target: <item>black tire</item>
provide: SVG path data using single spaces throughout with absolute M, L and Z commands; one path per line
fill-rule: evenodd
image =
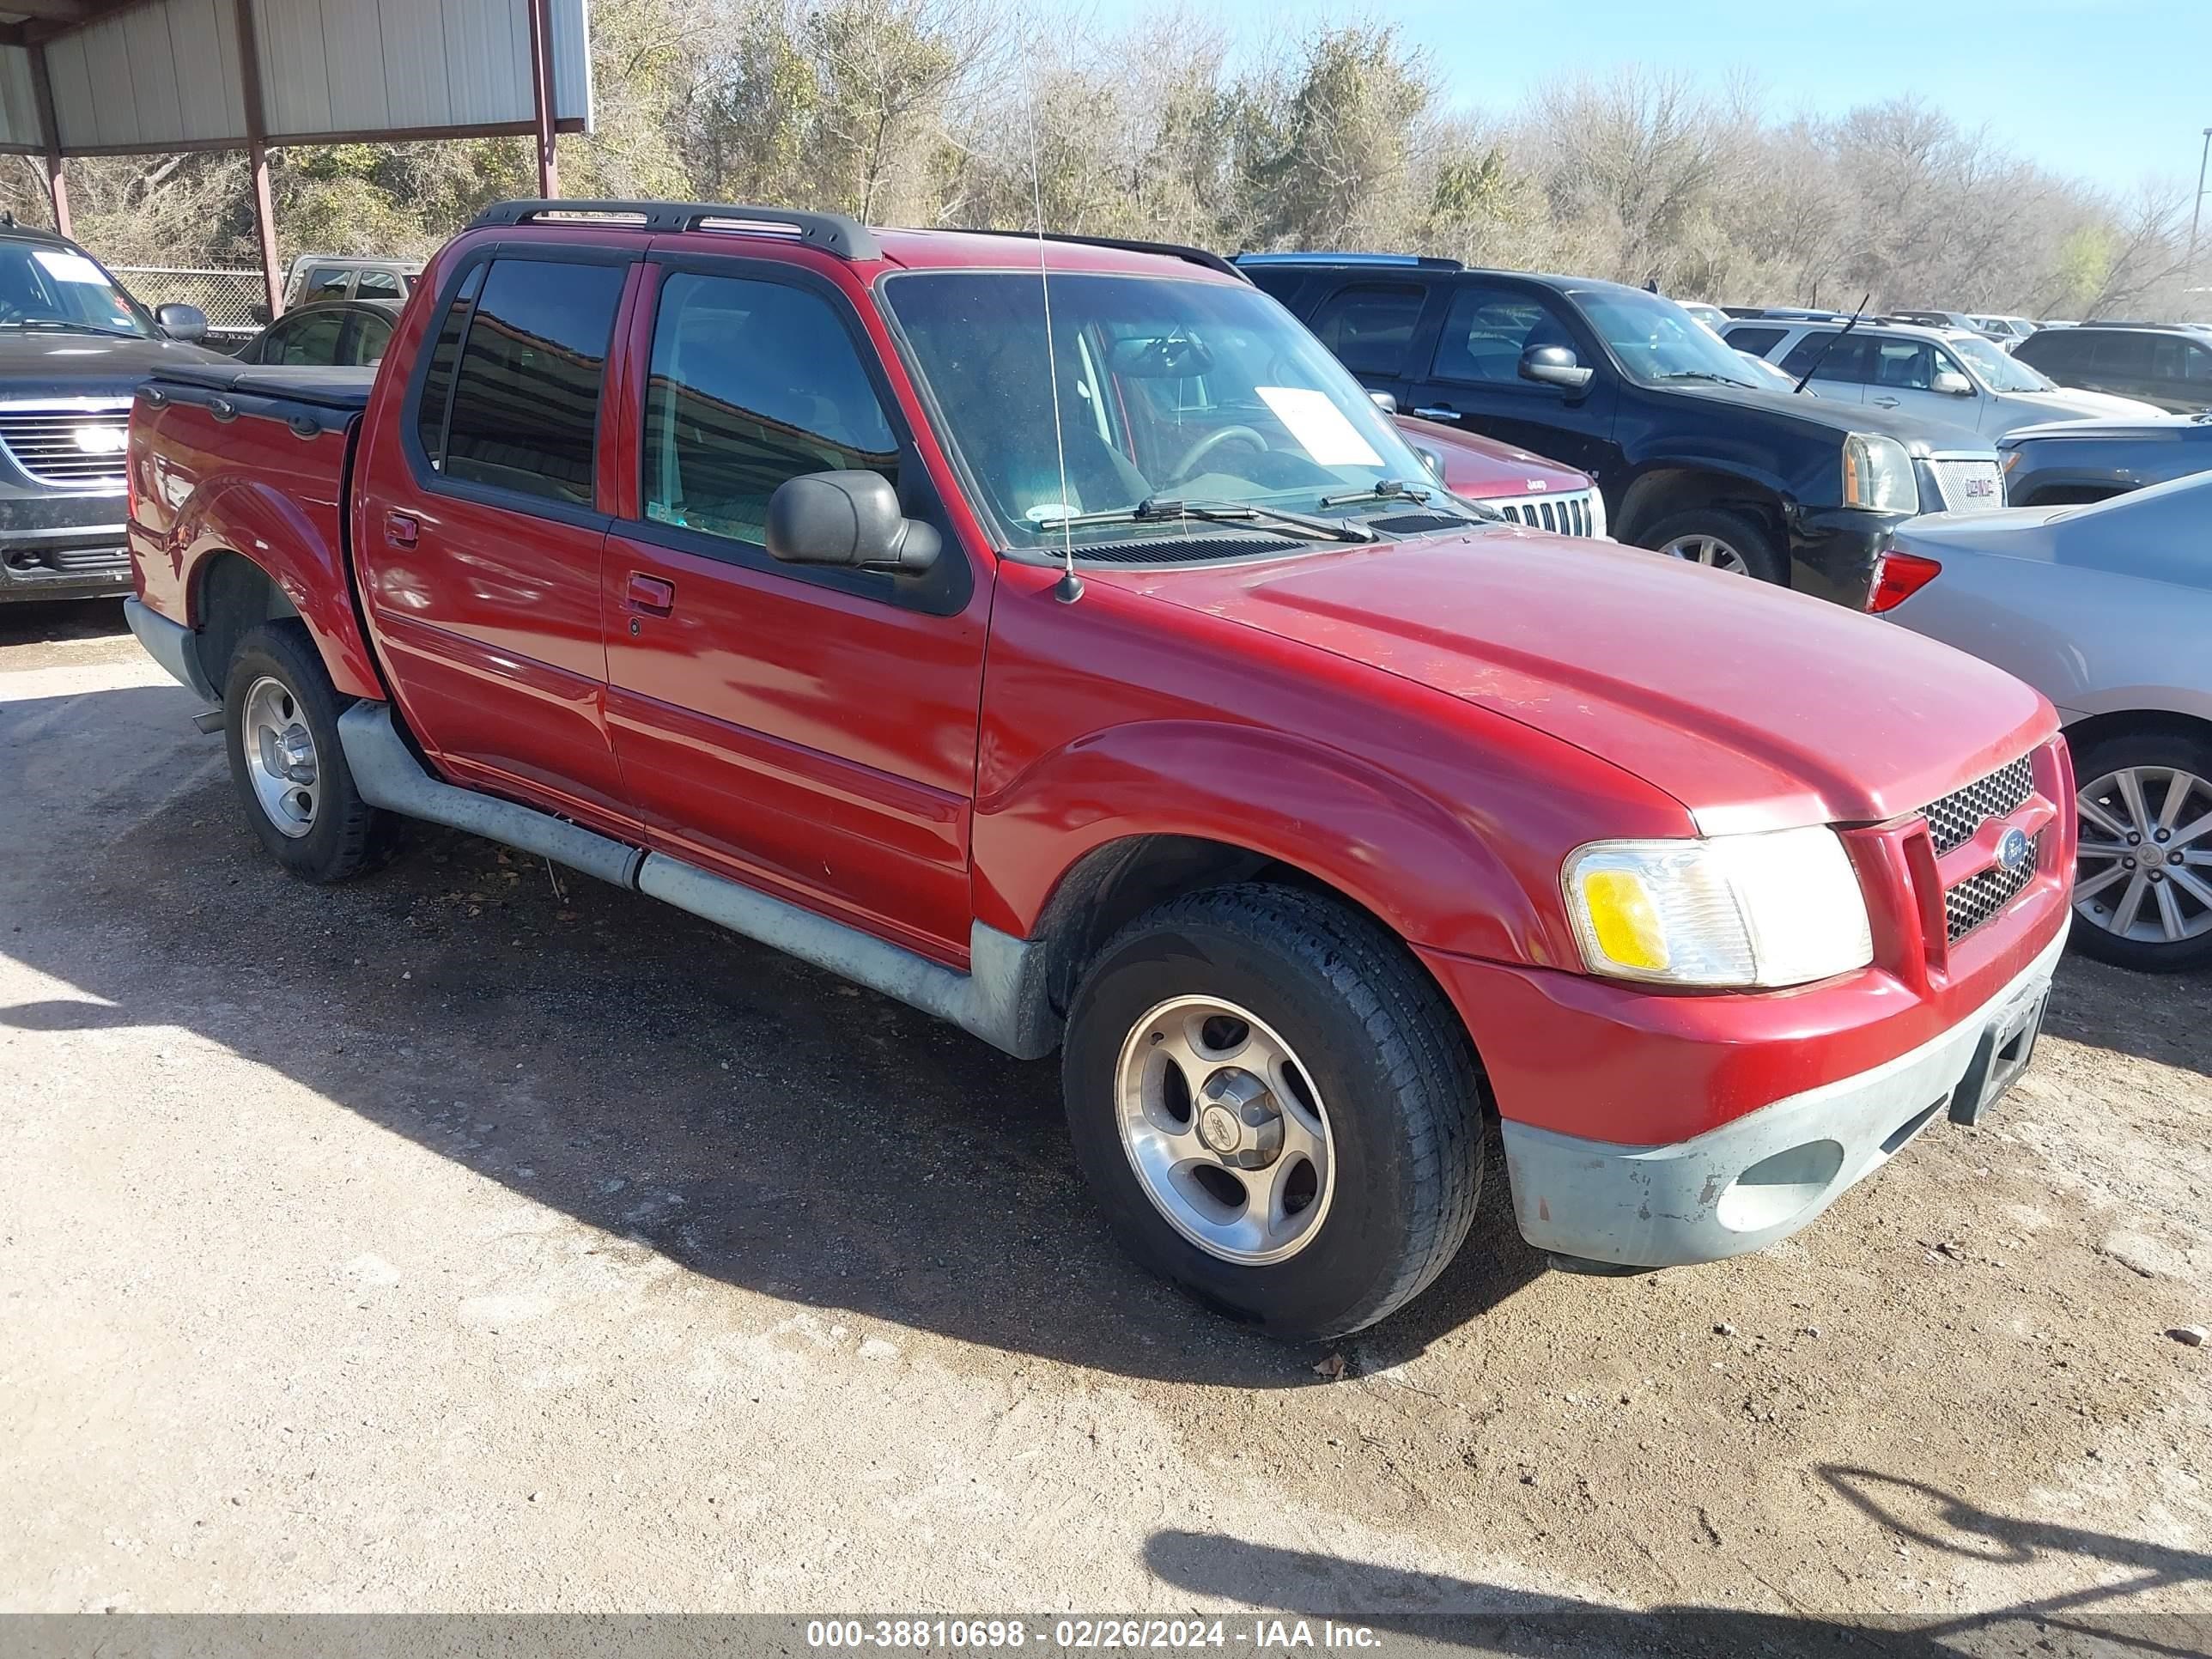
M 362 800 L 347 765 L 337 731 L 337 717 L 349 700 L 339 698 L 306 627 L 295 619 L 262 623 L 243 636 L 232 656 L 224 688 L 225 737 L 233 781 L 254 831 L 271 856 L 291 873 L 319 884 L 337 882 L 356 874 L 369 862 L 380 838 L 386 816 Z M 264 680 L 275 680 L 313 741 L 315 775 L 312 815 L 303 834 L 287 834 L 262 801 L 247 756 L 246 723 L 250 693 Z
M 1656 551 L 1683 538 L 1709 537 L 1728 546 L 1742 559 L 1748 574 L 1760 580 L 1787 586 L 1789 580 L 1789 565 L 1785 550 L 1778 544 L 1771 531 L 1750 515 L 1734 509 L 1705 506 L 1673 514 L 1647 526 L 1638 538 L 1638 544 Z
M 1326 897 L 1286 887 L 1249 884 L 1198 893 L 1165 902 L 1121 929 L 1087 969 L 1074 999 L 1063 1051 L 1063 1091 L 1077 1159 L 1109 1224 L 1133 1257 L 1215 1309 L 1286 1339 L 1340 1336 L 1381 1320 L 1429 1285 L 1462 1245 L 1477 1205 L 1485 1149 L 1478 1072 L 1457 1014 L 1404 947 L 1370 920 Z M 1218 997 L 1248 1010 L 1288 1042 L 1326 1113 L 1334 1184 L 1326 1212 L 1297 1254 L 1265 1266 L 1226 1260 L 1196 1244 L 1168 1220 L 1138 1176 L 1118 1123 L 1116 1076 L 1123 1046 L 1164 1001 L 1182 995 Z
M 2092 787 L 2130 768 L 2178 769 L 2212 786 L 2212 741 L 2184 729 L 2151 729 L 2099 738 L 2083 747 L 2074 758 L 2081 799 L 2090 801 Z M 2126 938 L 2100 923 L 2096 905 L 2106 897 L 2126 895 L 2128 877 L 2078 903 L 2069 942 L 2084 954 L 2122 968 L 2152 973 L 2180 972 L 2212 964 L 2212 927 L 2178 942 Z M 2084 857 L 2077 866 L 2077 880 L 2084 884 L 2112 869 L 2112 859 Z M 2185 923 L 2194 925 L 2205 908 L 2186 890 L 2176 889 L 2173 898 Z M 2170 857 L 2179 848 L 2158 845 L 2154 830 L 2143 843 L 2148 854 Z M 2212 867 L 2185 866 L 2196 881 L 2212 887 Z M 2200 816 L 2206 797 L 2201 793 L 2182 811 L 2191 821 Z M 2084 818 L 2081 827 L 2084 842 L 2111 838 Z M 2212 835 L 2206 835 L 2187 848 L 2193 853 L 2212 852 Z M 2163 791 L 2147 803 L 2154 823 L 2164 802 Z M 2109 815 L 2125 815 L 2124 803 L 2105 800 L 2101 806 Z M 2118 905 L 2106 907 L 2107 916 L 2115 915 Z

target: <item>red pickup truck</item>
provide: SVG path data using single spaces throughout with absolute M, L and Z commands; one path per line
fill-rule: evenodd
M 2025 1066 L 2069 915 L 2072 781 L 2051 707 L 2017 680 L 1949 649 L 1838 608 L 1612 545 L 1510 526 L 1433 488 L 1401 434 L 1303 327 L 1213 255 L 1154 246 L 866 228 L 842 216 L 714 205 L 513 203 L 491 209 L 432 261 L 374 372 L 203 366 L 157 374 L 132 411 L 128 472 L 137 634 L 155 658 L 215 705 L 244 809 L 274 859 L 314 882 L 359 872 L 392 814 L 454 824 L 659 897 L 948 1019 L 1018 1057 L 1059 1054 L 1075 1156 L 1130 1250 L 1219 1309 L 1284 1334 L 1335 1335 L 1381 1318 L 1434 1279 L 1466 1237 L 1495 1106 L 1520 1231 L 1565 1265 L 1631 1270 L 1728 1256 L 1799 1230 L 1939 1115 L 1972 1121 Z

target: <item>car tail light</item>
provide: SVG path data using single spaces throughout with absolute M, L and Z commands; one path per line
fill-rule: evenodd
M 1869 611 L 1876 613 L 1889 611 L 1918 592 L 1942 572 L 1940 562 L 1920 556 L 1891 550 L 1886 552 L 1880 562 Z

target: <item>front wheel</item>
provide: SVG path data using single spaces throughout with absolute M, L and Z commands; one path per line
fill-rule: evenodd
M 2145 732 L 2093 741 L 2077 756 L 2080 835 L 2072 940 L 2085 953 L 2122 967 L 2144 971 L 2179 971 L 2212 963 L 2212 744 L 2183 732 Z
M 1787 556 L 1767 528 L 1747 514 L 1723 507 L 1700 507 L 1674 514 L 1651 525 L 1638 539 L 1642 545 L 1668 556 L 1779 585 L 1788 585 Z
M 1382 1319 L 1430 1284 L 1462 1245 L 1475 1211 L 1484 1145 L 1474 1059 L 1455 1012 L 1404 948 L 1365 918 L 1322 896 L 1289 888 L 1249 884 L 1193 895 L 1164 904 L 1121 930 L 1087 970 L 1073 1002 L 1063 1055 L 1063 1087 L 1076 1157 L 1115 1233 L 1135 1258 L 1218 1310 L 1285 1337 L 1338 1336 Z

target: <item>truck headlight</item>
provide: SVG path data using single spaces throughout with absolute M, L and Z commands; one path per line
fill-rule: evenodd
M 1846 438 L 1843 459 L 1843 502 L 1845 507 L 1888 512 L 1917 513 L 1919 509 L 1918 490 L 1910 454 L 1902 443 L 1881 434 L 1854 434 Z
M 1692 840 L 1600 842 L 1583 846 L 1568 857 L 1561 875 L 1568 909 L 1585 964 L 1595 975 L 1678 985 L 1772 988 L 1802 984 L 1869 965 L 1873 955 L 1867 905 L 1847 852 L 1832 830 L 1818 827 Z

